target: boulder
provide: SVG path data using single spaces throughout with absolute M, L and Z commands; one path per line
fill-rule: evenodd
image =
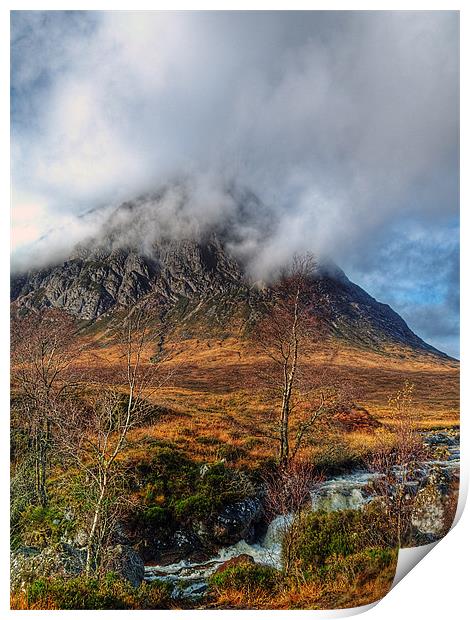
M 248 498 L 226 506 L 222 511 L 212 518 L 206 523 L 200 523 L 198 527 L 197 534 L 203 541 L 218 545 L 230 545 L 244 539 L 248 542 L 252 542 L 255 537 L 255 525 L 261 520 L 262 514 L 262 506 L 261 501 L 257 498 Z
M 76 576 L 84 569 L 86 553 L 66 543 L 60 543 L 42 550 L 30 547 L 24 547 L 11 552 L 10 561 L 10 576 L 12 589 L 19 589 L 38 578 L 57 576 L 70 577 Z
M 138 553 L 129 545 L 118 544 L 107 549 L 104 554 L 102 568 L 107 572 L 112 572 L 116 574 L 121 578 L 128 581 L 133 587 L 138 587 L 144 579 L 144 562 Z
M 77 546 L 78 547 L 82 548 L 86 547 L 88 540 L 88 533 L 86 529 L 82 528 L 78 528 L 73 538 L 73 544 Z

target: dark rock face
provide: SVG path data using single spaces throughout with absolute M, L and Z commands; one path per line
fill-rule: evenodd
M 316 284 L 316 296 L 319 304 L 329 308 L 329 320 L 334 332 L 339 336 L 347 339 L 357 346 L 379 346 L 383 343 L 394 343 L 408 346 L 415 349 L 428 351 L 447 357 L 426 343 L 413 332 L 406 323 L 390 306 L 379 302 L 358 286 L 349 280 L 340 268 L 335 267 L 323 271 Z
M 160 564 L 173 564 L 185 559 L 193 561 L 204 561 L 216 553 L 221 546 L 234 544 L 243 539 L 250 543 L 254 541 L 259 533 L 258 530 L 263 522 L 263 516 L 262 503 L 260 499 L 250 497 L 224 507 L 220 512 L 209 517 L 203 521 L 193 522 L 184 527 L 180 526 L 175 530 L 157 528 L 133 529 L 132 538 L 145 562 L 152 562 Z
M 137 552 L 130 545 L 123 545 L 119 544 L 106 550 L 103 563 L 103 567 L 106 572 L 113 572 L 123 579 L 128 581 L 133 587 L 138 587 L 144 579 L 144 562 Z
M 60 264 L 13 275 L 11 285 L 11 298 L 18 309 L 62 308 L 81 320 L 93 321 L 117 308 L 132 306 L 150 293 L 169 311 L 183 301 L 189 314 L 200 304 L 207 304 L 202 308 L 208 318 L 211 312 L 216 312 L 216 323 L 224 323 L 224 312 L 238 304 L 243 315 L 257 318 L 260 314 L 260 309 L 269 297 L 269 288 L 262 291 L 255 287 L 245 272 L 243 265 L 230 254 L 230 238 L 226 232 L 215 231 L 203 238 L 171 240 L 162 238 L 143 249 L 135 238 L 132 246 L 123 246 L 124 231 L 110 218 L 103 238 L 98 237 L 73 250 L 69 259 Z M 377 301 L 358 286 L 351 282 L 338 267 L 322 265 L 319 269 L 312 287 L 312 298 L 318 308 L 328 308 L 328 322 L 332 333 L 358 346 L 380 348 L 383 343 L 394 343 L 444 356 L 414 334 L 400 316 L 387 305 Z M 113 215 L 118 222 L 120 213 L 127 210 L 132 215 L 126 221 L 129 227 L 135 219 L 143 231 L 148 223 L 144 222 L 138 204 L 124 204 Z
M 255 535 L 255 526 L 261 519 L 263 514 L 261 501 L 257 498 L 248 498 L 227 506 L 217 515 L 206 523 L 201 523 L 197 530 L 198 536 L 203 540 L 207 540 L 217 545 L 227 545 L 234 544 L 243 538 L 248 542 L 253 542 Z
M 80 255 L 59 265 L 13 277 L 11 287 L 11 298 L 20 306 L 28 308 L 40 308 L 53 307 L 65 309 L 78 318 L 91 320 L 97 318 L 116 306 L 130 306 L 152 291 L 166 301 L 175 303 L 180 296 L 188 297 L 227 291 L 241 282 L 242 277 L 237 264 L 225 254 L 220 244 L 215 239 L 202 243 L 191 241 L 168 242 L 156 247 L 151 257 L 139 255 L 136 251 L 128 249 L 109 251 L 98 249 L 81 250 Z

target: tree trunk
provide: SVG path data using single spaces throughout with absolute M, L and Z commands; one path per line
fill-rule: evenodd
M 280 432 L 280 464 L 283 468 L 287 466 L 290 458 L 289 433 L 289 422 L 291 406 L 291 401 L 293 385 L 297 369 L 298 349 L 298 307 L 300 290 L 297 290 L 294 305 L 294 312 L 292 326 L 292 335 L 291 339 L 292 351 L 292 359 L 289 372 L 287 372 L 287 359 L 284 368 L 284 385 L 282 405 L 281 409 Z
M 103 479 L 100 493 L 95 509 L 91 528 L 89 534 L 87 544 L 87 553 L 86 558 L 85 573 L 87 577 L 90 575 L 92 567 L 92 562 L 93 550 L 96 532 L 99 522 L 101 515 L 102 506 L 106 490 L 107 484 L 107 478 L 106 473 Z

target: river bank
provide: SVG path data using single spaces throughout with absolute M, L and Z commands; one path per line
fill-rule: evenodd
M 145 568 L 145 581 L 159 580 L 172 585 L 174 596 L 195 597 L 200 596 L 206 591 L 208 578 L 226 563 L 240 556 L 247 556 L 253 559 L 256 563 L 278 569 L 282 569 L 282 536 L 288 526 L 292 516 L 288 514 L 275 517 L 269 524 L 265 533 L 260 539 L 250 542 L 243 539 L 232 545 L 222 547 L 216 555 L 204 562 L 194 562 L 189 559 L 183 559 L 177 562 L 164 565 L 154 565 L 148 564 Z M 358 468 L 341 474 L 327 476 L 323 481 L 315 485 L 310 494 L 310 506 L 313 511 L 325 511 L 358 510 L 378 496 L 373 482 L 382 477 L 380 473 Z M 439 482 L 439 489 L 442 494 L 455 492 L 452 487 L 458 479 L 460 462 L 459 435 L 457 429 L 440 429 L 435 431 L 424 433 L 424 441 L 431 453 L 431 459 L 420 464 L 408 484 L 410 492 L 417 487 L 422 487 L 430 477 L 435 477 Z M 443 515 L 438 496 L 433 504 L 425 514 L 415 518 L 414 525 L 424 544 L 441 537 Z

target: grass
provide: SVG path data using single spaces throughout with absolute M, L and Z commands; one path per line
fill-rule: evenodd
M 155 391 L 150 385 L 145 395 L 158 408 L 159 414 L 153 422 L 133 429 L 126 439 L 126 449 L 119 457 L 120 463 L 142 483 L 134 493 L 142 510 L 141 517 L 152 531 L 159 528 L 163 531 L 176 521 L 186 524 L 204 517 L 225 504 L 247 495 L 245 486 L 239 493 L 233 480 L 242 487 L 257 476 L 258 471 L 270 464 L 278 446 L 263 434 L 269 430 L 272 412 L 256 377 L 264 362 L 247 341 L 233 336 L 218 338 L 200 334 L 173 345 L 173 358 L 156 371 L 170 379 Z M 387 400 L 408 380 L 415 385 L 415 423 L 422 430 L 454 427 L 459 425 L 459 365 L 454 361 L 396 348 L 380 352 L 343 346 L 334 360 L 334 370 L 345 382 L 352 383 L 363 395 L 357 404 L 366 408 L 382 425 L 380 430 L 345 432 L 322 422 L 314 427 L 303 447 L 301 457 L 315 463 L 324 473 L 361 464 L 386 437 L 393 444 L 393 431 L 396 420 Z M 318 562 L 313 548 L 316 538 L 312 534 L 298 558 L 310 565 L 322 565 L 322 570 L 304 570 L 304 579 L 287 577 L 272 570 L 249 565 L 232 567 L 229 573 L 214 575 L 209 596 L 204 605 L 211 608 L 240 609 L 324 609 L 362 605 L 378 600 L 388 592 L 395 574 L 396 556 L 393 550 L 385 553 L 372 547 L 356 548 L 343 538 L 340 528 L 319 546 L 330 551 Z M 47 609 L 68 608 L 72 605 L 88 605 L 87 610 L 103 606 L 119 609 L 179 607 L 159 586 L 144 586 L 136 592 L 109 576 L 108 582 L 39 580 L 32 590 L 12 593 L 13 609 Z M 106 332 L 106 320 L 102 329 L 87 332 L 94 345 L 83 353 L 78 365 L 83 372 L 84 387 L 118 385 L 119 349 Z M 28 522 L 36 520 L 38 536 L 54 539 L 62 524 L 55 514 L 39 512 L 25 516 Z M 309 363 L 314 374 L 328 360 L 329 352 L 323 349 Z M 65 473 L 57 472 L 51 478 L 52 491 L 60 489 Z M 150 345 L 143 353 L 147 369 L 156 349 Z M 199 466 L 204 463 L 212 465 L 205 481 L 201 478 Z M 312 532 L 320 527 L 314 522 Z
M 291 558 L 289 573 L 281 572 L 271 567 L 242 562 L 214 574 L 209 581 L 208 605 L 213 608 L 236 609 L 323 609 L 349 607 L 371 603 L 380 599 L 389 591 L 394 577 L 398 555 L 395 548 L 388 546 L 370 546 L 370 532 L 375 520 L 384 516 L 366 510 L 328 513 L 305 513 L 299 522 L 293 524 L 284 541 L 295 541 L 290 547 Z
M 137 457 L 143 455 L 151 441 L 168 441 L 178 446 L 191 459 L 203 462 L 213 462 L 222 459 L 239 467 L 257 467 L 276 452 L 276 444 L 262 435 L 271 428 L 272 412 L 260 389 L 258 373 L 264 362 L 247 340 L 233 336 L 225 338 L 191 337 L 172 345 L 172 359 L 156 370 L 157 381 L 170 376 L 156 392 L 150 385 L 147 396 L 163 411 L 156 423 L 134 430 L 129 437 L 130 450 Z M 357 404 L 364 407 L 380 422 L 392 431 L 395 423 L 394 414 L 388 403 L 389 397 L 401 387 L 405 378 L 415 385 L 415 419 L 417 427 L 426 430 L 459 425 L 459 362 L 405 349 L 396 348 L 380 352 L 343 346 L 334 359 L 333 371 L 362 394 Z M 355 464 L 374 449 L 374 433 L 354 432 L 335 432 L 318 424 L 304 450 L 304 458 L 313 458 L 327 469 L 336 464 Z M 109 384 L 117 381 L 120 349 L 104 329 L 93 337 L 93 346 L 84 353 L 79 363 L 89 381 Z M 328 361 L 329 350 L 320 350 L 310 365 L 312 374 Z M 154 346 L 148 346 L 142 359 L 149 360 L 155 354 Z
M 43 610 L 47 609 L 56 610 L 60 609 L 65 610 L 134 609 L 169 609 L 178 605 L 170 598 L 170 589 L 166 584 L 157 581 L 143 584 L 137 588 L 132 587 L 126 582 L 119 580 L 113 573 L 109 573 L 102 579 L 79 577 L 67 580 L 58 578 L 42 579 L 37 579 L 23 589 L 12 593 L 10 600 L 10 609 L 21 610 Z

